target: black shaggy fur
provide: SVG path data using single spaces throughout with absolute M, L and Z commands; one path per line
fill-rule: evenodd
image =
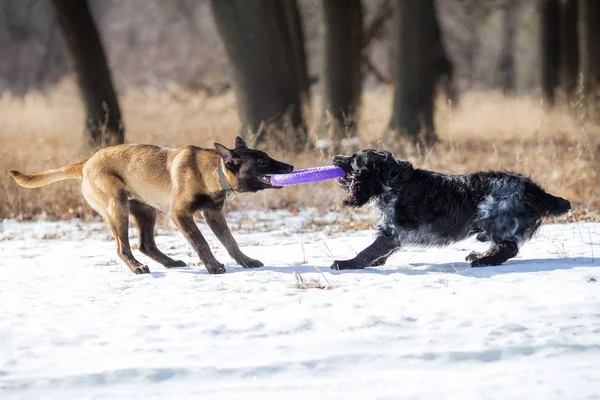
M 569 201 L 549 194 L 528 178 L 516 173 L 495 171 L 470 173 L 461 175 L 448 175 L 414 168 L 410 162 L 397 159 L 388 151 L 363 150 L 351 156 L 333 156 L 333 164 L 346 170 L 346 177 L 337 181 L 350 194 L 343 204 L 353 207 L 360 207 L 370 202 L 377 215 L 377 236 L 375 242 L 362 251 L 353 259 L 334 262 L 332 269 L 359 269 L 369 266 L 383 265 L 389 256 L 403 244 L 412 244 L 424 246 L 444 246 L 476 234 L 479 241 L 492 243 L 490 249 L 483 253 L 472 252 L 466 259 L 475 267 L 498 265 L 517 255 L 519 247 L 532 236 L 539 227 L 543 216 L 565 214 L 570 208 Z

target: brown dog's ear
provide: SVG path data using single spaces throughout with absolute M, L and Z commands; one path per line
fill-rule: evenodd
M 222 157 L 226 164 L 235 164 L 237 159 L 236 155 L 232 152 L 233 151 L 218 143 L 214 143 L 214 146 L 217 151 L 221 157 Z
M 235 140 L 235 149 L 247 148 L 247 145 L 245 141 L 239 136 L 237 136 Z

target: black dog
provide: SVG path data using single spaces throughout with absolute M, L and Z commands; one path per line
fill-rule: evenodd
M 484 253 L 471 252 L 466 259 L 474 267 L 498 265 L 517 255 L 519 246 L 532 237 L 541 224 L 542 217 L 550 215 L 558 216 L 570 210 L 570 203 L 566 200 L 549 194 L 528 178 L 515 173 L 494 171 L 473 173 L 461 175 L 448 175 L 414 168 L 410 162 L 397 159 L 387 151 L 363 150 L 349 157 L 343 156 L 333 156 L 333 164 L 345 170 L 347 176 L 337 181 L 350 194 L 343 204 L 353 207 L 360 207 L 369 202 L 378 215 L 376 240 L 353 259 L 333 262 L 332 269 L 359 269 L 369 266 L 379 266 L 384 264 L 389 256 L 403 244 L 414 244 L 424 246 L 444 246 L 476 234 L 479 241 L 492 243 L 491 248 Z

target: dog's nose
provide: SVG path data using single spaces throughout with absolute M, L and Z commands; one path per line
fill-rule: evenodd
M 286 173 L 290 173 L 293 172 L 294 168 L 294 166 L 292 165 L 286 164 Z

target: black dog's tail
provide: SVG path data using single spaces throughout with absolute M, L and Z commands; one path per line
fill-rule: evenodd
M 551 216 L 558 216 L 562 215 L 566 213 L 571 209 L 571 205 L 569 201 L 563 198 L 545 193 L 545 196 L 542 201 L 542 209 L 546 215 Z

